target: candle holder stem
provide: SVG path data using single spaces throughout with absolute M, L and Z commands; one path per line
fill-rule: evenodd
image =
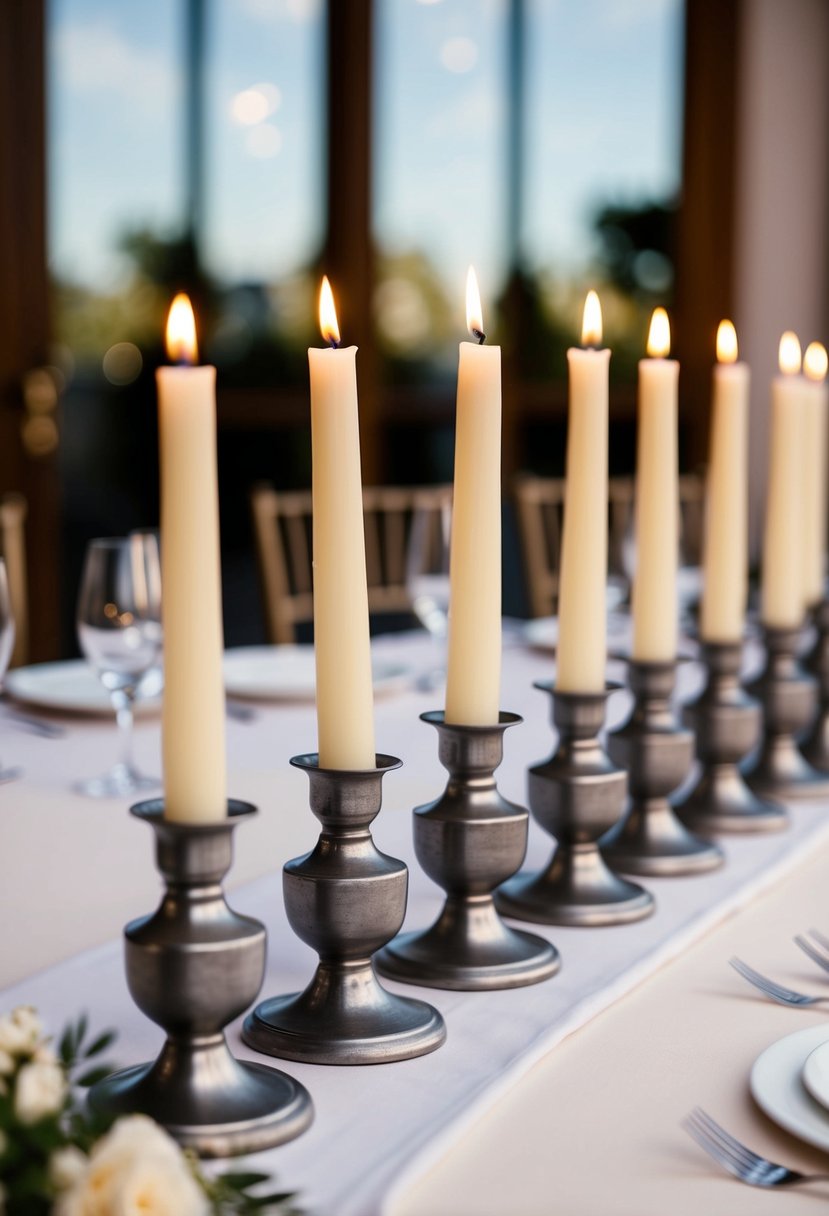
M 544 980 L 558 971 L 561 963 L 556 949 L 541 937 L 509 928 L 499 917 L 491 892 L 519 868 L 526 851 L 528 811 L 505 800 L 498 791 L 494 774 L 503 757 L 503 736 L 506 729 L 521 722 L 520 716 L 501 712 L 498 723 L 490 726 L 468 726 L 445 723 L 443 712 L 421 714 L 421 720 L 437 727 L 440 761 L 450 774 L 445 791 L 435 802 L 414 809 L 414 840 L 417 857 L 426 874 L 447 892 L 441 915 L 429 929 L 399 935 L 377 955 L 378 971 L 392 979 L 434 987 L 467 991 L 518 987 Z
M 676 662 L 641 662 L 632 660 L 628 669 L 629 684 L 635 702 L 626 723 L 607 735 L 607 749 L 612 760 L 628 772 L 630 800 L 626 815 L 600 841 L 602 853 L 607 861 L 622 872 L 648 876 L 676 876 L 706 872 L 723 864 L 724 856 L 718 847 L 693 835 L 676 816 L 669 802 L 669 795 L 681 785 L 690 772 L 694 746 L 693 733 L 678 726 L 671 704 L 676 678 Z
M 529 806 L 540 825 L 558 841 L 549 867 L 537 874 L 518 874 L 502 886 L 496 896 L 496 906 L 503 915 L 532 922 L 580 926 L 593 926 L 628 923 L 652 914 L 655 905 L 652 894 L 612 872 L 600 853 L 598 840 L 616 823 L 622 813 L 627 792 L 627 774 L 612 763 L 599 740 L 608 695 L 616 686 L 594 693 L 561 692 L 545 682 L 534 685 L 552 696 L 553 722 L 559 733 L 558 747 L 550 759 L 529 769 Z
M 829 775 L 818 772 L 801 753 L 797 739 L 810 725 L 817 708 L 817 682 L 802 666 L 797 654 L 800 630 L 764 627 L 765 663 L 760 673 L 747 687 L 748 692 L 757 698 L 763 710 L 763 729 L 759 751 L 742 769 L 748 785 L 758 794 L 783 800 L 816 799 L 829 797 Z
M 811 765 L 822 772 L 829 772 L 829 599 L 825 599 L 812 610 L 817 634 L 814 643 L 806 655 L 804 661 L 805 667 L 818 681 L 818 707 L 811 725 L 802 742 L 801 751 Z
M 299 937 L 318 952 L 320 960 L 315 975 L 304 992 L 266 999 L 246 1018 L 242 1036 L 249 1045 L 266 1054 L 308 1062 L 344 1065 L 392 1062 L 424 1054 L 441 1046 L 447 1032 L 441 1015 L 428 1003 L 392 994 L 379 984 L 371 956 L 400 930 L 405 913 L 408 876 L 405 864 L 378 851 L 369 829 L 381 806 L 381 782 L 385 773 L 400 766 L 399 759 L 378 754 L 376 769 L 356 771 L 320 769 L 317 754 L 293 757 L 291 764 L 309 773 L 312 811 L 323 825 L 319 840 L 313 852 L 287 863 L 283 871 L 284 898 L 290 924 Z
M 236 1060 L 225 1041 L 224 1027 L 252 1003 L 263 981 L 267 936 L 261 923 L 229 909 L 220 882 L 231 865 L 233 828 L 256 811 L 250 804 L 230 801 L 228 819 L 208 824 L 166 821 L 160 799 L 133 806 L 132 813 L 155 829 L 158 865 L 167 886 L 158 912 L 128 924 L 125 930 L 126 971 L 130 993 L 141 1011 L 167 1031 L 167 1040 L 157 1061 L 119 1071 L 93 1087 L 88 1097 L 92 1109 L 112 1117 L 135 1112 L 145 1113 L 164 1126 L 183 1146 L 209 1157 L 255 1152 L 293 1139 L 309 1126 L 314 1113 L 306 1088 L 285 1074 L 262 1064 Z

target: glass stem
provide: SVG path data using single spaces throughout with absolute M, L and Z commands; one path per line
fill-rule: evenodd
M 120 766 L 127 772 L 133 772 L 133 755 L 134 689 L 131 688 L 112 693 L 112 701 L 115 709 L 121 744 L 121 757 Z

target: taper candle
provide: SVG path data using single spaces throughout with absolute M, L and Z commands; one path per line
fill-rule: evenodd
M 739 360 L 736 331 L 731 321 L 722 321 L 717 332 L 717 361 L 713 375 L 713 396 L 709 463 L 706 490 L 701 637 L 709 643 L 736 643 L 742 639 L 747 593 L 748 555 L 748 416 L 750 375 L 748 366 Z
M 499 346 L 486 346 L 479 290 L 473 267 L 467 275 L 467 326 L 476 343 L 462 342 L 459 349 L 452 526 L 450 556 L 450 591 L 447 675 L 445 722 L 461 725 L 493 725 L 499 721 L 501 661 L 501 354 Z
M 652 316 L 647 347 L 649 357 L 639 362 L 637 467 L 636 474 L 635 515 L 636 552 L 632 596 L 633 632 L 632 657 L 638 661 L 671 661 L 676 657 L 678 625 L 677 575 L 678 559 L 678 428 L 677 401 L 679 364 L 667 357 L 670 350 L 670 327 L 666 310 L 657 307 Z
M 803 523 L 803 438 L 805 415 L 805 395 L 803 378 L 799 375 L 801 364 L 801 347 L 796 335 L 788 331 L 781 336 L 779 348 L 780 375 L 774 378 L 772 386 L 769 468 L 763 550 L 761 617 L 763 624 L 774 629 L 793 629 L 799 627 L 804 616 L 802 531 Z
M 559 691 L 598 692 L 605 688 L 608 479 L 608 411 L 610 350 L 605 349 L 570 349 L 567 353 L 569 377 L 569 403 L 565 499 L 558 601 L 559 626 L 558 631 L 556 687 Z M 589 348 L 598 347 L 602 340 L 602 317 L 598 296 L 591 290 L 585 302 L 581 346 Z
M 175 821 L 212 822 L 226 816 L 225 710 L 222 665 L 223 643 L 216 436 L 215 367 L 194 365 L 198 357 L 194 314 L 188 297 L 178 294 L 171 307 L 167 327 L 167 357 L 188 366 L 164 367 L 157 370 L 161 487 L 162 612 L 164 636 L 164 684 L 162 718 L 162 743 L 165 817 Z
M 825 382 L 827 370 L 827 351 L 820 342 L 812 342 L 806 349 L 803 359 L 805 401 L 803 487 L 803 544 L 804 605 L 808 609 L 813 608 L 823 600 L 826 548 L 827 508 L 827 445 L 829 438 L 826 415 L 829 408 L 829 391 Z
M 340 335 L 332 293 L 326 276 L 320 291 L 320 328 L 329 348 L 308 350 L 311 394 L 313 534 L 313 590 L 319 766 L 343 771 L 375 768 L 373 702 L 356 373 L 356 347 L 339 348 Z

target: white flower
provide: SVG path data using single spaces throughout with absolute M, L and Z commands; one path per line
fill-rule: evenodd
M 86 1173 L 88 1166 L 88 1160 L 86 1156 L 80 1149 L 73 1145 L 68 1145 L 53 1152 L 49 1161 L 49 1180 L 54 1189 L 58 1191 L 64 1191 L 76 1185 Z
M 61 1068 L 53 1064 L 31 1062 L 24 1065 L 18 1074 L 15 1085 L 14 1106 L 16 1116 L 21 1123 L 28 1125 L 36 1123 L 47 1116 L 57 1113 L 62 1107 L 67 1091 L 66 1078 Z
M 12 1055 L 28 1054 L 33 1051 L 42 1037 L 43 1032 L 41 1023 L 33 1007 L 19 1006 L 11 1014 L 0 1017 L 0 1048 Z
M 138 1115 L 122 1118 L 93 1148 L 86 1167 L 68 1191 L 61 1195 L 54 1209 L 54 1216 L 206 1216 L 209 1210 L 206 1198 L 195 1180 L 179 1147 L 160 1127 L 147 1117 Z
M 0 1048 L 0 1076 L 10 1075 L 14 1072 L 15 1064 L 13 1057 L 5 1050 Z
M 32 1059 L 40 1063 L 58 1064 L 58 1058 L 56 1053 L 48 1042 L 44 1041 L 39 1043 L 32 1054 Z

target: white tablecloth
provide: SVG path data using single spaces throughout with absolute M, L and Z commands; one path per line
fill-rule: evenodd
M 314 1095 L 318 1119 L 304 1138 L 260 1158 L 288 1186 L 301 1188 L 307 1207 L 341 1216 L 375 1212 L 415 1178 L 554 1045 L 726 915 L 783 876 L 829 834 L 825 809 L 803 806 L 786 834 L 728 841 L 726 869 L 700 878 L 650 882 L 659 904 L 656 916 L 638 925 L 594 930 L 550 930 L 565 962 L 560 976 L 531 988 L 484 994 L 444 993 L 394 986 L 438 1003 L 448 1022 L 447 1046 L 429 1057 L 383 1067 L 342 1069 L 287 1064 L 285 1069 L 301 1078 Z M 44 741 L 4 730 L 3 749 L 27 766 L 27 780 L 2 789 L 2 909 L 17 932 L 3 944 L 2 969 L 7 982 L 86 944 L 114 937 L 124 919 L 153 907 L 158 886 L 147 829 L 129 819 L 119 805 L 93 803 L 67 793 L 69 781 L 104 765 L 112 731 L 100 724 L 78 724 L 60 741 Z M 264 710 L 255 724 L 230 723 L 231 794 L 259 803 L 260 819 L 239 832 L 236 881 L 266 870 L 268 876 L 234 892 L 234 906 L 265 919 L 272 937 L 266 993 L 293 991 L 309 979 L 314 956 L 291 935 L 282 911 L 279 869 L 283 860 L 312 846 L 316 822 L 307 810 L 306 778 L 286 767 L 289 755 L 314 748 L 315 730 L 311 706 Z M 437 763 L 434 731 L 416 721 L 418 713 L 437 704 L 435 696 L 411 691 L 378 703 L 378 748 L 401 755 L 407 767 L 386 779 L 386 801 L 374 833 L 380 847 L 407 860 L 413 869 L 407 927 L 426 924 L 438 911 L 441 894 L 418 872 L 411 848 L 410 806 L 437 794 L 445 776 Z M 114 942 L 17 983 L 4 994 L 3 1005 L 23 999 L 37 1004 L 54 1027 L 87 1007 L 96 1025 L 120 1028 L 119 1057 L 126 1064 L 156 1052 L 160 1035 L 129 1003 L 122 976 L 120 943 Z M 508 797 L 523 798 L 525 768 L 552 750 L 548 698 L 530 689 L 532 680 L 552 673 L 548 658 L 511 648 L 505 654 L 504 707 L 525 714 L 526 724 L 508 733 L 500 786 Z M 423 667 L 432 659 L 428 644 L 417 638 L 395 638 L 378 646 Z M 145 765 L 157 762 L 157 724 L 145 723 L 139 728 L 139 752 Z M 549 854 L 549 841 L 533 826 L 528 863 L 539 865 Z M 611 709 L 616 720 L 625 709 L 621 695 Z

